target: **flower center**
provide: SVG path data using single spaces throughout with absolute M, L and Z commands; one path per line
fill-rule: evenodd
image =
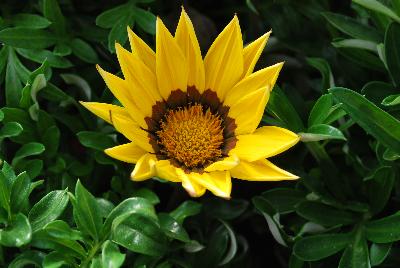
M 190 168 L 202 166 L 211 162 L 222 155 L 221 147 L 224 141 L 222 122 L 219 116 L 214 114 L 208 109 L 204 112 L 202 104 L 196 104 L 176 110 L 169 110 L 166 115 L 164 120 L 161 121 L 160 130 L 156 132 L 158 138 L 158 142 L 162 147 L 161 152 Z

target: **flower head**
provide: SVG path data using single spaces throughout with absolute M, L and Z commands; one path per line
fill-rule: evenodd
M 128 32 L 132 53 L 116 43 L 117 56 L 123 73 L 124 79 L 111 74 L 98 67 L 99 72 L 112 92 L 123 106 L 92 102 L 81 102 L 86 108 L 112 125 L 132 142 L 104 150 L 106 154 L 119 160 L 136 164 L 131 176 L 134 181 L 145 180 L 155 176 L 174 182 L 181 183 L 190 195 L 196 197 L 203 195 L 207 189 L 217 196 L 229 198 L 232 186 L 231 177 L 253 181 L 271 181 L 297 179 L 296 176 L 277 167 L 265 158 L 281 153 L 298 142 L 299 137 L 290 131 L 282 128 L 271 126 L 257 127 L 261 119 L 270 94 L 283 64 L 279 63 L 253 73 L 254 67 L 268 39 L 270 32 L 262 36 L 244 48 L 238 19 L 236 15 L 215 40 L 203 60 L 193 26 L 187 14 L 183 10 L 174 36 L 173 37 L 158 17 L 156 24 L 156 53 L 128 28 Z

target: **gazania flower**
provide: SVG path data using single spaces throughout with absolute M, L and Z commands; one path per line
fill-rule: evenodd
M 132 53 L 116 43 L 117 56 L 123 73 L 124 80 L 97 67 L 99 72 L 112 92 L 123 106 L 92 102 L 82 102 L 84 106 L 99 117 L 111 124 L 131 142 L 107 149 L 104 152 L 115 159 L 136 164 L 130 178 L 136 181 L 142 181 L 155 176 L 173 182 L 180 183 L 193 198 L 203 195 L 207 189 L 217 196 L 229 199 L 232 186 L 231 177 L 253 181 L 271 181 L 296 179 L 297 177 L 277 167 L 265 158 L 274 156 L 286 150 L 298 142 L 300 137 L 288 130 L 273 126 L 264 126 L 257 129 L 273 87 L 283 64 L 279 63 L 253 73 L 254 67 L 266 43 L 270 33 L 265 34 L 244 48 L 239 23 L 236 15 L 218 36 L 203 59 L 193 26 L 187 14 L 183 9 L 174 37 L 167 29 L 158 17 L 156 24 L 156 48 L 155 52 L 128 28 L 128 32 Z

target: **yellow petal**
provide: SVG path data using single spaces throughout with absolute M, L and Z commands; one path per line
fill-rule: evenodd
M 182 181 L 182 186 L 188 193 L 191 197 L 199 197 L 203 195 L 205 193 L 206 189 L 205 187 L 197 183 L 196 181 L 192 180 L 190 174 L 185 173 L 181 168 L 175 169 L 180 181 Z
M 144 130 L 138 125 L 128 118 L 126 118 L 119 116 L 114 116 L 112 122 L 117 131 L 121 133 L 127 138 L 131 141 L 134 141 L 136 145 L 137 145 L 146 151 L 154 153 L 154 150 L 150 143 L 149 133 Z
M 289 180 L 293 180 L 298 179 L 298 176 L 292 174 L 276 166 L 269 161 L 265 159 L 261 159 L 253 162 L 241 161 L 240 164 L 231 170 L 230 169 L 231 175 L 234 178 L 252 181 L 272 181 Z
M 240 160 L 236 155 L 233 155 L 226 157 L 219 161 L 213 163 L 206 167 L 205 170 L 206 172 L 217 171 L 224 171 L 229 170 L 233 168 L 239 164 Z
M 158 101 L 162 99 L 157 89 L 156 77 L 144 63 L 137 57 L 133 55 L 122 47 L 122 46 L 116 43 L 116 50 L 118 59 L 123 73 L 126 81 L 129 85 L 129 91 L 134 102 L 141 111 L 147 116 L 151 116 L 152 110 L 152 106 Z
M 156 59 L 155 52 L 140 38 L 128 27 L 127 30 L 132 52 L 139 57 L 148 68 L 155 74 L 156 72 Z
M 176 41 L 183 53 L 186 59 L 187 66 L 189 66 L 187 86 L 195 86 L 200 93 L 204 92 L 205 80 L 204 66 L 202 58 L 199 44 L 195 33 L 194 28 L 190 19 L 182 7 L 182 10 L 176 31 L 175 36 Z
M 246 95 L 239 100 L 229 109 L 228 116 L 234 119 L 237 127 L 235 130 L 235 135 L 249 134 L 253 133 L 259 124 L 263 115 L 265 107 L 268 101 L 270 95 L 270 91 L 268 87 L 264 87 L 250 93 Z
M 143 155 L 147 153 L 147 152 L 133 142 L 125 144 L 106 149 L 105 153 L 111 157 L 128 163 L 136 163 Z
M 179 89 L 183 91 L 187 91 L 187 85 L 188 69 L 186 59 L 176 41 L 172 36 L 161 20 L 162 19 L 157 18 L 156 27 L 156 70 L 158 87 L 162 97 L 166 99 L 170 96 L 171 91 Z
M 260 37 L 256 40 L 246 46 L 243 51 L 244 65 L 243 77 L 250 75 L 253 71 L 256 64 L 265 46 L 271 33 L 271 31 L 269 31 L 269 32 Z
M 231 177 L 229 171 L 215 171 L 209 173 L 205 172 L 201 174 L 199 173 L 191 173 L 190 176 L 191 179 L 209 190 L 215 195 L 224 198 L 229 199 L 230 197 L 232 186 Z
M 135 181 L 141 181 L 146 180 L 154 176 L 155 176 L 155 164 L 156 162 L 155 155 L 147 153 L 140 158 L 136 164 L 134 169 L 131 174 L 131 179 Z
M 236 142 L 236 146 L 228 153 L 231 155 L 235 154 L 242 160 L 251 162 L 276 155 L 288 149 L 294 145 L 299 141 L 299 136 L 289 130 L 278 127 L 272 126 L 265 126 L 256 130 L 253 134 L 245 135 L 241 135 L 237 136 L 238 141 Z
M 243 71 L 243 48 L 241 32 L 237 16 L 235 15 L 233 19 L 218 36 L 208 51 L 204 60 L 206 81 L 205 88 L 215 91 L 220 99 L 223 100 L 228 91 L 237 83 L 241 76 Z
M 83 106 L 94 114 L 110 124 L 112 124 L 112 117 L 117 114 L 124 117 L 129 117 L 129 113 L 128 112 L 125 108 L 115 105 L 105 103 L 91 102 L 86 102 L 80 101 L 80 102 Z
M 177 167 L 173 166 L 169 160 L 158 160 L 156 163 L 156 169 L 157 177 L 170 181 L 175 182 L 180 182 L 180 180 L 177 173 L 176 174 Z
M 100 74 L 104 80 L 107 86 L 113 94 L 122 104 L 128 111 L 131 117 L 134 118 L 137 123 L 143 128 L 147 128 L 147 125 L 144 120 L 144 115 L 142 111 L 140 111 L 134 102 L 129 92 L 129 88 L 126 82 L 122 79 L 112 74 L 105 71 L 97 64 L 97 69 Z
M 244 96 L 254 91 L 266 86 L 270 88 L 271 91 L 273 88 L 284 62 L 281 62 L 258 71 L 248 76 L 235 85 L 233 89 L 229 91 L 224 102 L 225 105 L 230 106 L 234 105 L 238 101 Z

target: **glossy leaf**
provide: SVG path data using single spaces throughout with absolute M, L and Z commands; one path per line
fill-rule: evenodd
M 15 217 L 11 224 L 7 228 L 0 230 L 0 245 L 11 247 L 19 247 L 26 244 L 30 242 L 32 237 L 32 229 L 27 217 L 21 213 L 18 213 Z
M 30 186 L 31 180 L 27 173 L 23 172 L 24 173 L 19 174 L 12 185 L 10 198 L 11 206 L 12 211 L 15 213 L 20 212 L 23 207 L 23 205 L 28 204 L 28 199 L 30 192 Z
M 334 86 L 334 79 L 332 73 L 331 68 L 329 64 L 325 59 L 321 58 L 312 58 L 310 57 L 306 59 L 308 64 L 315 68 L 320 72 L 322 76 L 322 80 L 321 91 L 324 91 L 329 88 Z
M 181 205 L 171 212 L 170 211 L 170 216 L 172 216 L 178 223 L 182 224 L 186 218 L 192 216 L 196 215 L 200 212 L 202 208 L 202 204 L 190 200 L 183 202 Z
M 308 128 L 306 133 L 299 133 L 300 137 L 303 142 L 311 142 L 325 140 L 335 139 L 342 140 L 346 140 L 346 139 L 343 134 L 340 130 L 332 126 L 324 124 L 317 124 L 319 125 L 314 125 Z
M 387 67 L 390 74 L 395 85 L 400 86 L 400 25 L 400 21 L 397 23 L 393 23 L 389 25 L 386 31 L 384 44 L 386 63 L 387 61 Z
M 388 243 L 400 240 L 400 215 L 394 214 L 395 215 L 388 216 L 384 218 L 372 221 L 367 223 L 365 228 L 366 234 L 367 239 L 373 242 L 378 243 Z
M 371 10 L 385 15 L 389 17 L 398 22 L 400 22 L 400 17 L 392 10 L 391 9 L 380 2 L 376 0 L 354 0 L 352 1 L 366 8 Z
M 33 231 L 39 230 L 45 226 L 49 222 L 54 220 L 58 218 L 64 210 L 68 202 L 68 196 L 66 191 L 58 190 L 49 193 L 45 196 L 33 206 L 29 213 L 29 219 L 31 223 Z
M 189 242 L 189 237 L 186 231 L 173 217 L 166 213 L 160 213 L 158 216 L 161 228 L 165 233 L 168 237 L 179 240 L 185 242 Z
M 102 246 L 102 250 L 101 259 L 102 267 L 111 268 L 116 268 L 121 267 L 124 262 L 125 258 L 125 254 L 120 253 L 118 246 L 111 242 L 111 241 L 107 240 Z
M 352 244 L 347 247 L 343 254 L 339 263 L 339 268 L 351 268 L 355 267 L 360 268 L 370 268 L 370 264 L 368 247 L 367 242 L 364 237 L 362 231 L 358 230 L 353 240 Z
M 388 256 L 390 252 L 392 245 L 392 243 L 380 244 L 372 243 L 371 247 L 370 248 L 370 254 L 371 266 L 377 266 L 381 264 Z
M 16 152 L 12 162 L 14 166 L 17 163 L 22 159 L 29 156 L 38 155 L 44 152 L 45 150 L 45 148 L 43 144 L 35 142 L 33 142 L 25 144 Z
M 355 121 L 367 132 L 372 135 L 385 145 L 398 153 L 400 152 L 400 143 L 398 142 L 400 139 L 400 122 L 389 114 L 379 108 L 369 101 L 364 97 L 357 93 L 348 89 L 342 88 L 333 88 L 329 90 L 339 102 L 343 103 L 343 107 L 353 119 Z

